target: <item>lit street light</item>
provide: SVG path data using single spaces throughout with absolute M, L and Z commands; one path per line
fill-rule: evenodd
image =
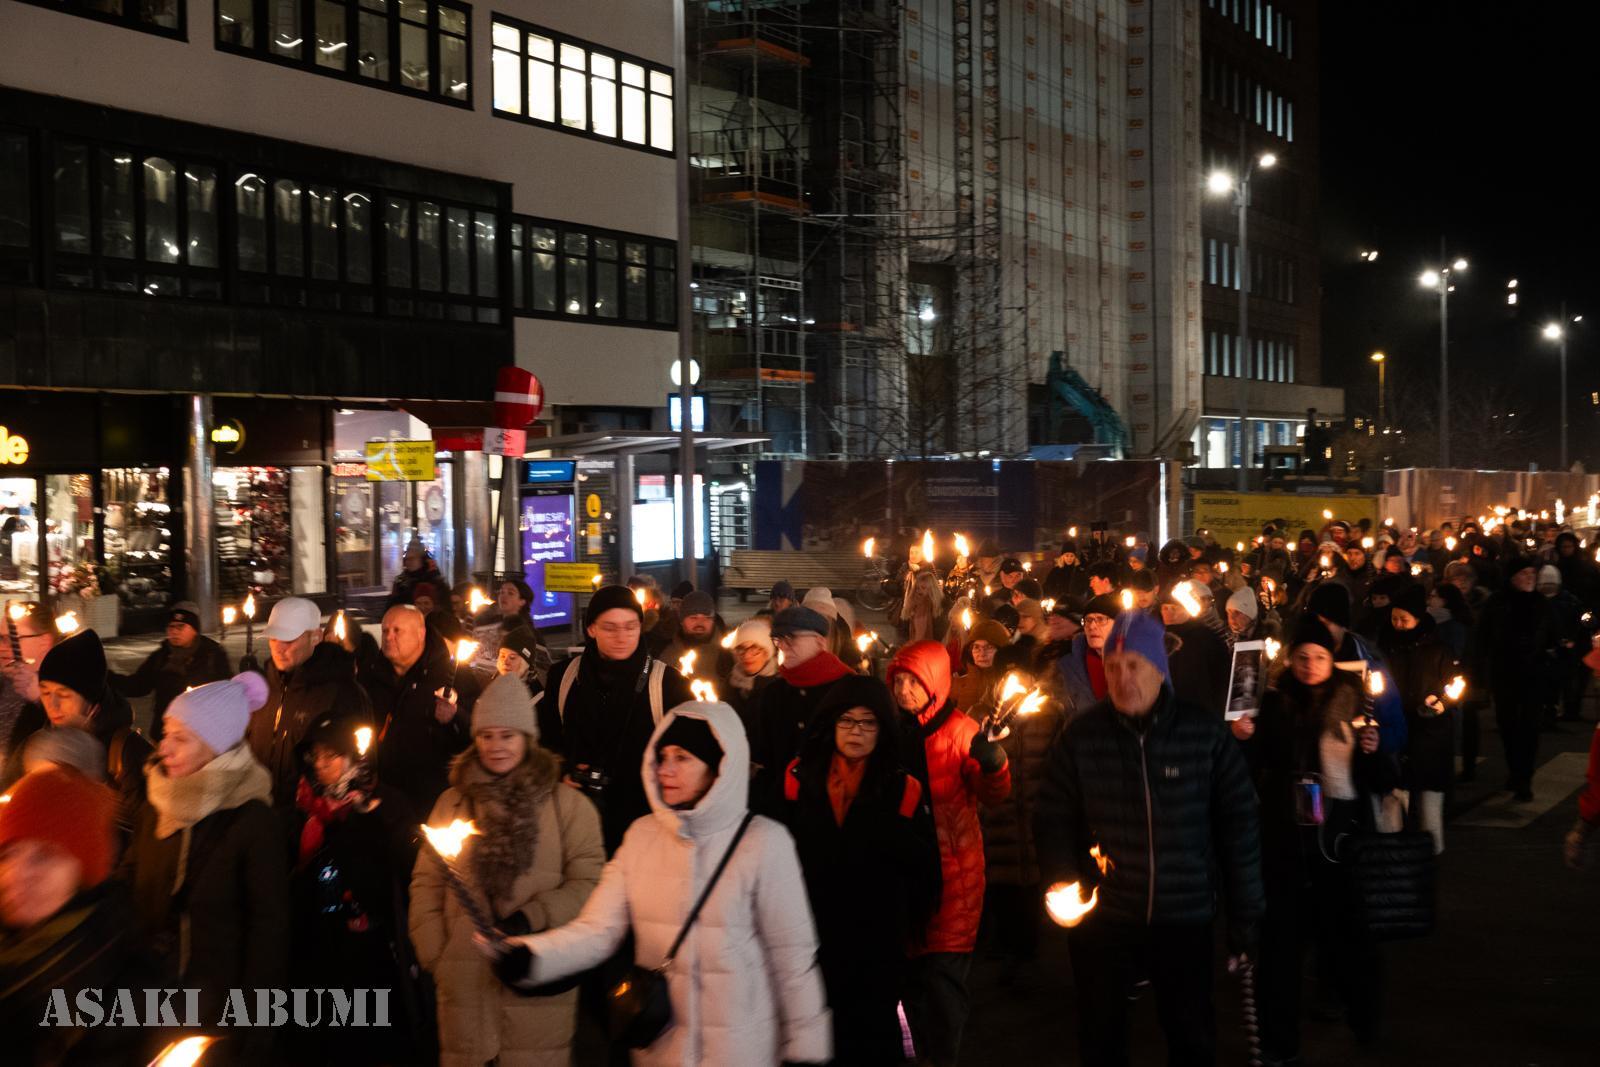
M 1370 360 L 1377 365 L 1379 382 L 1378 399 L 1378 432 L 1381 436 L 1385 431 L 1385 377 L 1386 355 L 1381 350 L 1371 353 Z
M 1239 278 L 1239 356 L 1237 360 L 1240 458 L 1237 488 L 1242 492 L 1248 490 L 1248 474 L 1252 451 L 1248 418 L 1248 394 L 1250 355 L 1248 308 L 1251 276 L 1248 255 L 1247 216 L 1250 198 L 1250 183 L 1256 168 L 1271 169 L 1279 160 L 1273 152 L 1264 152 L 1246 162 L 1246 126 L 1241 122 L 1239 139 L 1242 176 L 1236 180 L 1224 171 L 1215 171 L 1207 178 L 1207 188 L 1214 196 L 1232 192 L 1238 217 L 1238 244 L 1237 267 Z
M 1560 401 L 1561 413 L 1560 436 L 1560 467 L 1564 471 L 1569 469 L 1568 441 L 1568 426 L 1569 418 L 1567 400 L 1567 330 L 1568 318 L 1564 300 L 1561 305 L 1559 321 L 1546 324 L 1541 331 L 1545 340 L 1558 342 L 1560 363 Z M 1579 315 L 1570 319 L 1571 323 L 1581 323 L 1583 316 Z
M 1450 274 L 1465 272 L 1469 266 L 1465 258 L 1456 258 L 1449 266 L 1436 270 L 1430 269 L 1423 272 L 1418 281 L 1424 288 L 1436 288 L 1439 294 L 1440 320 L 1440 400 L 1439 423 L 1439 467 L 1449 468 L 1448 347 L 1448 297 L 1455 287 L 1450 282 Z M 1441 241 L 1441 260 L 1445 260 L 1443 239 Z

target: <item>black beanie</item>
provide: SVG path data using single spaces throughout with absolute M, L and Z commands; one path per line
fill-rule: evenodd
M 681 747 L 701 760 L 714 772 L 718 771 L 724 752 L 708 722 L 701 718 L 676 715 L 660 734 L 654 746 L 658 761 L 663 749 L 670 744 Z
M 597 590 L 586 607 L 584 618 L 585 627 L 592 626 L 605 611 L 616 609 L 623 609 L 633 611 L 643 623 L 643 612 L 632 590 L 626 586 L 612 585 Z
M 1291 649 L 1304 644 L 1317 645 L 1327 650 L 1331 656 L 1338 656 L 1338 646 L 1331 633 L 1315 614 L 1308 612 L 1300 621 L 1294 631 L 1290 644 Z
M 1324 581 L 1313 592 L 1307 604 L 1307 615 L 1321 617 L 1346 629 L 1350 627 L 1351 609 L 1349 593 L 1344 586 Z
M 1427 592 L 1420 583 L 1411 582 L 1391 596 L 1391 607 L 1402 609 L 1420 622 L 1427 616 Z
M 85 629 L 61 642 L 48 652 L 39 666 L 38 677 L 41 682 L 49 681 L 64 685 L 80 694 L 91 703 L 98 703 L 105 693 L 107 678 L 107 663 L 103 647 L 97 633 L 92 629 Z

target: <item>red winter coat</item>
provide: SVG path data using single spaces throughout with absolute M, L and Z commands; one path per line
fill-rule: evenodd
M 915 717 L 920 728 L 905 731 L 910 740 L 922 733 L 928 788 L 940 852 L 942 887 L 939 909 L 930 921 L 923 944 L 913 947 L 913 954 L 972 952 L 975 946 L 985 891 L 985 856 L 977 804 L 993 805 L 1007 798 L 1011 788 L 1009 764 L 986 776 L 968 752 L 979 725 L 949 702 L 951 681 L 947 651 L 935 641 L 923 641 L 904 646 L 891 662 L 886 676 L 892 690 L 896 673 L 910 672 L 931 695 L 927 706 Z M 918 762 L 914 751 L 906 760 L 911 766 Z

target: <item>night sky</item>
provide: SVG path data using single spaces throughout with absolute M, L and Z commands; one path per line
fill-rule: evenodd
M 1390 402 L 1438 394 L 1438 295 L 1416 283 L 1421 270 L 1438 264 L 1440 235 L 1472 265 L 1450 298 L 1451 383 L 1494 384 L 1540 429 L 1509 465 L 1556 465 L 1559 382 L 1557 347 L 1538 334 L 1565 298 L 1570 314 L 1586 314 L 1569 338 L 1572 457 L 1600 470 L 1600 408 L 1590 402 L 1590 391 L 1600 389 L 1600 355 L 1594 342 L 1600 322 L 1600 222 L 1596 208 L 1600 176 L 1592 160 L 1600 150 L 1595 113 L 1600 64 L 1593 45 L 1600 28 L 1600 3 L 1489 3 L 1476 0 L 1429 2 L 1321 2 L 1323 367 L 1326 384 L 1349 386 L 1347 412 L 1370 415 L 1375 407 L 1376 375 L 1367 355 L 1378 348 L 1389 355 Z M 1518 278 L 1519 307 L 1506 306 L 1506 281 Z M 1359 260 L 1364 247 L 1381 252 L 1375 265 Z M 1474 428 L 1457 425 L 1453 438 Z

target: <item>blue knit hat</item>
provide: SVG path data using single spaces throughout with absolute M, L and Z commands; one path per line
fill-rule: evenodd
M 1161 621 L 1153 616 L 1137 611 L 1124 611 L 1117 616 L 1104 649 L 1106 655 L 1121 651 L 1135 653 L 1145 658 L 1157 669 L 1170 684 L 1170 677 L 1165 641 L 1165 629 Z

